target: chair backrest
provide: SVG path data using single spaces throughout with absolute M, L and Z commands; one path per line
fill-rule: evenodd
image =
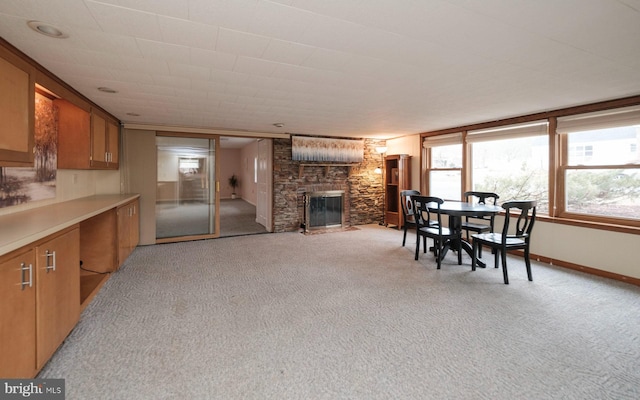
M 510 201 L 505 203 L 501 206 L 505 209 L 505 216 L 502 234 L 502 240 L 504 244 L 508 238 L 519 238 L 529 242 L 536 217 L 536 213 L 537 201 Z M 517 213 L 512 214 L 513 211 L 517 211 Z
M 474 199 L 477 199 L 477 203 L 482 204 L 488 204 L 497 205 L 497 201 L 500 195 L 492 192 L 468 191 L 463 194 L 463 196 L 466 202 L 473 202 Z M 483 220 L 490 221 L 490 225 L 493 232 L 493 227 L 495 215 L 492 214 L 487 216 L 466 216 L 464 220 L 468 222 L 470 218 L 478 219 Z
M 414 221 L 414 214 L 413 203 L 410 196 L 420 195 L 420 192 L 416 190 L 402 190 L 400 193 L 400 197 L 401 199 L 403 216 L 405 221 L 409 220 L 410 221 Z
M 496 205 L 499 195 L 495 193 L 491 192 L 467 191 L 463 195 L 466 202 L 471 202 L 472 198 L 477 198 L 478 200 L 477 202 L 481 204 L 489 204 Z
M 438 197 L 429 196 L 413 195 L 411 198 L 414 209 L 415 221 L 418 229 L 422 227 L 429 227 L 432 218 L 432 214 L 435 215 L 438 222 L 438 227 L 441 228 L 442 226 L 440 207 L 444 200 Z

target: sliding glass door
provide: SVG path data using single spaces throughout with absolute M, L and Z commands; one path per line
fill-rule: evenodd
M 156 242 L 164 242 L 214 237 L 218 236 L 219 226 L 216 169 L 216 150 L 218 139 L 185 137 L 156 136 L 157 158 L 156 211 Z

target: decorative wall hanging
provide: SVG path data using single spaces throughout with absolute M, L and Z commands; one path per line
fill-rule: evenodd
M 292 136 L 292 160 L 297 161 L 311 161 L 334 162 L 362 162 L 364 158 L 364 140 L 337 139 L 300 136 Z

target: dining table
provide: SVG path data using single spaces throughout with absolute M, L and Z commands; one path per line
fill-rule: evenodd
M 461 225 L 463 217 L 478 217 L 494 215 L 504 210 L 501 206 L 481 203 L 475 203 L 459 201 L 452 201 L 448 200 L 440 205 L 440 213 L 449 217 L 449 228 L 458 233 L 457 239 L 449 240 L 444 243 L 444 248 L 440 254 L 441 260 L 445 256 L 449 249 L 455 250 L 459 247 L 467 253 L 471 257 L 473 257 L 473 251 L 472 244 L 463 239 Z M 481 268 L 485 268 L 486 264 L 480 260 L 477 260 L 477 266 Z M 436 211 L 438 207 L 434 206 L 431 210 Z

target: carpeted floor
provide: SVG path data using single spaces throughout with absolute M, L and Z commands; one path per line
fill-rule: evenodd
M 509 257 L 511 285 L 503 285 L 500 269 L 470 271 L 470 261 L 466 254 L 460 267 L 454 255 L 448 255 L 439 271 L 429 253 L 414 261 L 412 245 L 401 247 L 402 231 L 369 224 L 356 230 L 315 235 L 282 233 L 139 247 L 107 283 L 82 315 L 80 323 L 38 377 L 66 379 L 67 399 L 535 399 L 640 399 L 640 287 L 536 263 L 532 266 L 534 282 L 528 282 L 521 258 Z

